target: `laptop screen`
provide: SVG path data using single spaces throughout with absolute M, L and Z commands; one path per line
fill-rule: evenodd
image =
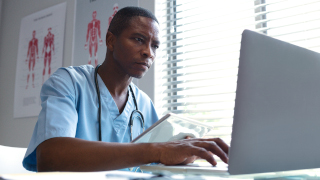
M 229 171 L 230 174 L 242 174 L 281 171 L 301 169 L 316 168 L 320 167 L 320 159 L 318 151 L 320 148 L 320 144 L 316 140 L 320 135 L 320 54 L 267 36 L 248 30 L 244 30 L 242 37 L 236 97 L 234 119 L 230 152 Z

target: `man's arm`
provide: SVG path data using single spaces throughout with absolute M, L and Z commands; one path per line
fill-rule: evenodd
M 179 141 L 163 143 L 110 143 L 95 141 L 88 141 L 76 138 L 62 137 L 56 137 L 45 141 L 40 144 L 37 149 L 37 165 L 38 171 L 100 171 L 120 169 L 137 166 L 154 162 L 159 162 L 168 165 L 187 163 L 196 156 L 205 159 L 215 166 L 216 162 L 211 154 L 213 153 L 220 157 L 224 162 L 228 163 L 227 151 L 228 153 L 228 146 L 220 139 L 187 139 Z

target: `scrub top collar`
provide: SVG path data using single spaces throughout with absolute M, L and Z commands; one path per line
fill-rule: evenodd
M 97 77 L 100 90 L 101 98 L 102 113 L 101 114 L 102 120 L 101 118 L 102 128 L 102 141 L 103 139 L 103 132 L 107 129 L 103 127 L 111 124 L 109 123 L 111 123 L 118 137 L 118 139 L 123 139 L 126 134 L 128 128 L 129 122 L 130 117 L 132 112 L 136 108 L 134 103 L 133 100 L 131 91 L 128 88 L 128 92 L 129 96 L 124 109 L 122 113 L 120 114 L 117 106 L 112 96 L 99 75 Z M 107 120 L 111 120 L 114 122 L 104 122 Z M 131 82 L 131 87 L 134 88 L 134 86 Z M 110 113 L 106 116 L 105 112 Z M 103 118 L 106 117 L 108 116 L 111 118 Z M 106 108 L 108 109 L 104 110 L 102 110 Z M 129 138 L 124 138 L 127 139 Z

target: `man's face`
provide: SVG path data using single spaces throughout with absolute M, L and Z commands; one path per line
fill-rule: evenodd
M 160 43 L 159 40 L 159 27 L 158 23 L 150 18 L 138 16 L 131 19 L 130 24 L 116 39 L 114 43 L 113 54 L 113 58 L 118 66 L 120 70 L 131 77 L 140 78 L 146 73 L 153 63 L 156 56 L 156 51 L 158 48 Z

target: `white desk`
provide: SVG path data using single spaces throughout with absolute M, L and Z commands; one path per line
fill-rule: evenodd
M 17 180 L 66 180 L 64 179 L 73 180 L 83 180 L 81 179 L 90 180 L 104 180 L 108 179 L 113 180 L 120 180 L 139 178 L 145 178 L 147 179 L 153 176 L 152 174 L 141 173 L 137 173 L 122 171 L 103 171 L 101 172 L 50 172 L 38 173 L 16 174 L 4 174 L 0 175 L 0 180 L 4 179 Z
M 0 175 L 0 180 L 7 180 L 5 179 L 16 180 L 62 180 L 66 179 L 79 180 L 83 179 L 88 180 L 106 180 L 104 179 L 113 180 L 133 180 L 131 179 L 140 180 L 176 180 L 212 180 L 210 179 L 219 180 L 227 180 L 234 179 L 232 180 L 255 179 L 280 180 L 280 179 L 291 180 L 311 180 L 320 179 L 320 169 L 312 169 L 308 170 L 291 171 L 271 173 L 252 174 L 248 175 L 228 176 L 218 177 L 220 176 L 200 175 L 191 175 L 175 174 L 170 176 L 160 177 L 152 177 L 155 176 L 151 174 L 139 173 L 128 172 L 122 171 L 114 171 L 92 172 L 62 172 L 40 173 L 18 174 L 6 174 Z

